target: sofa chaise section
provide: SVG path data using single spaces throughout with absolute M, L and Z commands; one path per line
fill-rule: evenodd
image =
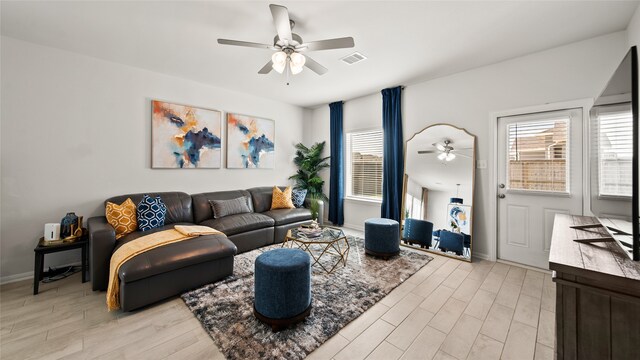
M 237 247 L 222 234 L 202 236 L 152 249 L 129 260 L 121 267 L 118 275 L 120 279 L 120 298 L 121 306 L 124 311 L 132 310 L 180 293 L 221 279 L 233 273 L 233 257 L 237 251 Z M 192 201 L 191 195 L 179 192 L 167 192 L 165 193 L 146 193 L 152 197 L 160 196 L 167 207 L 165 226 L 144 232 L 136 231 L 116 240 L 115 231 L 104 216 L 94 217 L 88 220 L 90 264 L 90 270 L 93 290 L 107 290 L 111 255 L 123 244 L 152 233 L 172 228 L 176 225 L 190 225 L 194 223 Z M 109 198 L 108 202 L 121 203 L 129 197 L 136 204 L 140 202 L 144 194 L 131 194 Z

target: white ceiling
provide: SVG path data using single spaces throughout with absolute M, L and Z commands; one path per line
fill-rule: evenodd
M 217 37 L 264 43 L 272 42 L 275 32 L 267 2 L 112 2 L 13 2 L 1 1 L 1 31 L 3 35 L 210 84 L 306 107 L 310 107 L 369 94 L 390 86 L 403 85 L 458 72 L 592 37 L 625 29 L 639 2 L 594 1 L 540 2 L 454 2 L 284 1 L 275 3 L 287 6 L 297 24 L 294 31 L 307 41 L 346 36 L 354 36 L 356 48 L 307 53 L 330 70 L 321 77 L 307 69 L 293 78 L 290 86 L 286 86 L 282 74 L 260 75 L 256 73 L 269 59 L 272 51 L 253 48 L 241 48 L 217 45 Z M 370 58 L 351 67 L 338 60 L 356 50 Z

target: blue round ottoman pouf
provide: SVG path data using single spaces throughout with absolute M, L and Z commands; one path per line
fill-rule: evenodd
M 305 252 L 299 249 L 292 249 L 282 248 L 268 251 L 258 256 L 255 262 L 254 313 L 258 319 L 270 325 L 273 331 L 278 331 L 290 325 L 301 321 L 309 315 L 311 310 L 311 267 L 310 256 Z
M 380 218 L 373 218 L 365 221 L 365 254 L 381 257 L 387 259 L 392 256 L 399 254 L 400 248 L 400 244 L 399 223 L 395 220 Z

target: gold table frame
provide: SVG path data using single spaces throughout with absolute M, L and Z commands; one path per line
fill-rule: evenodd
M 341 262 L 346 267 L 350 246 L 346 236 L 342 230 L 338 228 L 327 226 L 322 226 L 323 234 L 326 229 L 338 232 L 338 234 L 334 237 L 323 235 L 317 238 L 296 237 L 292 233 L 292 229 L 288 230 L 283 243 L 282 247 L 294 248 L 294 246 L 307 252 L 313 259 L 311 266 L 317 265 L 328 274 L 332 274 Z M 328 254 L 339 257 L 334 265 L 329 269 L 322 264 L 320 260 L 324 254 Z M 323 246 L 322 251 L 318 254 L 310 248 L 315 245 Z

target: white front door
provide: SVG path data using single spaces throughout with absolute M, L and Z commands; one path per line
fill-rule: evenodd
M 498 118 L 498 245 L 498 258 L 540 268 L 548 269 L 549 252 L 554 216 L 559 213 L 581 215 L 583 207 L 582 158 L 582 109 L 577 109 L 564 110 Z

